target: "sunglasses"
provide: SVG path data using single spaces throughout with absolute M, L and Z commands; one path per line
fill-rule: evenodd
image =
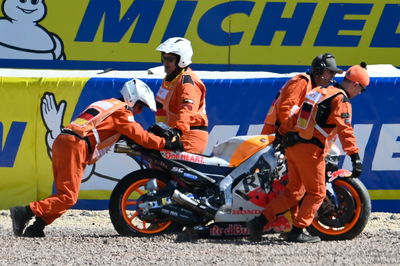
M 161 62 L 165 62 L 170 63 L 174 62 L 176 58 L 175 56 L 168 56 L 162 55 L 161 58 Z
M 359 83 L 358 84 L 358 85 L 361 89 L 361 93 L 362 93 L 367 89 Z

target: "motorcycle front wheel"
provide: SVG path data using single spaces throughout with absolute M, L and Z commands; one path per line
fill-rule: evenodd
M 113 226 L 118 233 L 125 236 L 140 236 L 161 234 L 173 231 L 177 231 L 183 227 L 171 221 L 165 221 L 157 223 L 150 223 L 141 219 L 140 214 L 140 197 L 148 192 L 145 187 L 147 182 L 152 178 L 156 178 L 158 187 L 161 188 L 165 187 L 169 180 L 167 174 L 163 172 L 149 169 L 134 171 L 121 179 L 113 189 L 109 203 L 109 213 Z
M 331 200 L 325 199 L 311 225 L 307 229 L 310 234 L 318 236 L 324 240 L 346 240 L 353 239 L 361 233 L 367 224 L 371 211 L 371 201 L 368 191 L 360 180 L 356 178 L 339 178 L 333 182 L 333 188 L 338 199 L 338 203 L 337 207 Z

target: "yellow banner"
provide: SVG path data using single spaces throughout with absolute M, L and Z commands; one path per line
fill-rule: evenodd
M 0 95 L 6 99 L 0 106 L 0 138 L 2 142 L 0 148 L 0 209 L 7 208 L 11 206 L 26 204 L 30 202 L 47 197 L 51 194 L 53 181 L 50 147 L 52 137 L 48 133 L 51 128 L 59 131 L 63 118 L 68 124 L 81 92 L 88 78 L 0 78 Z M 44 100 L 44 96 L 65 99 L 54 106 L 52 102 Z M 47 123 L 43 121 L 43 115 L 48 116 Z M 66 101 L 72 108 L 65 108 Z
M 154 50 L 166 38 L 180 36 L 192 41 L 194 52 L 193 62 L 198 64 L 237 65 L 309 65 L 316 55 L 327 52 L 333 53 L 336 57 L 339 65 L 352 65 L 364 60 L 369 64 L 390 64 L 400 66 L 399 50 L 400 46 L 400 6 L 398 0 L 339 0 L 317 1 L 306 0 L 272 1 L 262 0 L 248 1 L 214 0 L 74 0 L 65 1 L 55 0 L 40 1 L 36 4 L 26 1 L 3 0 L 3 13 L 0 18 L 0 59 L 44 59 L 98 62 L 115 62 L 126 63 L 139 62 L 156 63 L 160 62 L 160 54 Z

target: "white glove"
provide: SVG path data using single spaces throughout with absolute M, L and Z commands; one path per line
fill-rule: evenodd
M 43 121 L 47 129 L 47 134 L 46 138 L 48 147 L 51 149 L 53 143 L 55 139 L 61 132 L 63 119 L 66 103 L 64 100 L 57 105 L 54 94 L 46 92 L 42 97 L 41 102 L 41 110 Z

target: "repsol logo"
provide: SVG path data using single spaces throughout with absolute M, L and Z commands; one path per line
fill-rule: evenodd
M 25 122 L 17 122 L 13 121 L 7 133 L 5 132 L 4 127 L 2 122 L 0 122 L 0 167 L 13 167 L 16 159 L 17 153 L 19 149 L 22 139 L 27 123 Z
M 167 14 L 163 12 L 164 4 L 171 5 L 171 1 L 159 0 L 134 0 L 125 13 L 121 13 L 121 0 L 90 0 L 74 41 L 81 42 L 93 42 L 97 33 L 102 32 L 102 42 L 119 43 L 128 32 L 132 32 L 129 39 L 129 43 L 148 43 L 155 29 L 162 27 L 164 32 L 162 39 L 177 36 L 184 36 L 190 27 L 196 27 L 198 37 L 208 44 L 219 46 L 226 46 L 244 44 L 244 35 L 251 35 L 250 46 L 270 46 L 277 31 L 285 33 L 280 45 L 285 46 L 301 46 L 306 38 L 313 40 L 313 46 L 332 47 L 358 47 L 362 38 L 368 43 L 369 47 L 400 47 L 400 35 L 397 30 L 400 20 L 400 5 L 394 1 L 389 1 L 385 4 L 378 1 L 361 3 L 342 3 L 327 3 L 323 1 L 290 3 L 275 1 L 227 1 L 216 4 L 203 11 L 204 8 L 198 8 L 200 1 L 176 0 L 172 13 L 168 14 L 169 20 L 166 26 L 157 23 L 161 14 Z M 227 18 L 239 15 L 248 23 L 233 30 L 223 25 Z M 324 13 L 322 21 L 315 18 Z M 257 11 L 261 5 L 262 10 L 261 14 Z M 99 29 L 102 24 L 104 29 Z M 318 32 L 314 33 L 316 27 Z

